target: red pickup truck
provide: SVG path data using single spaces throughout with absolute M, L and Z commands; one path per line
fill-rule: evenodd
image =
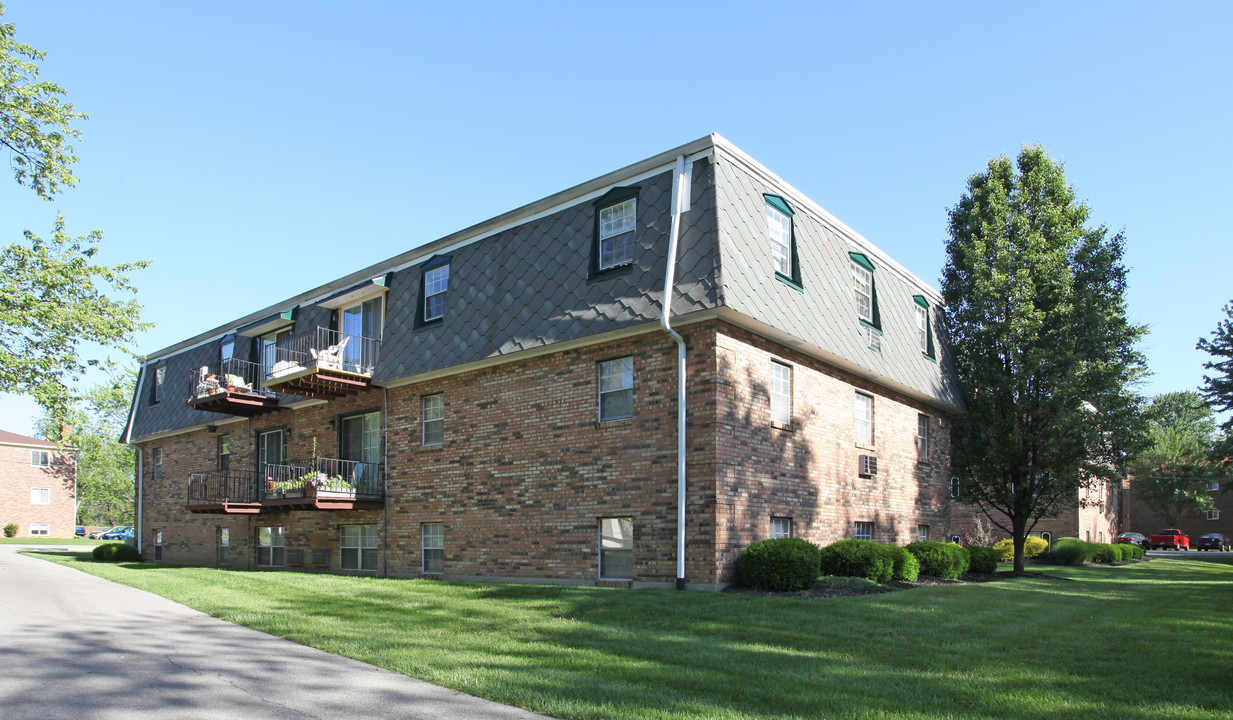
M 1154 550 L 1159 549 L 1189 550 L 1190 544 L 1190 538 L 1181 531 L 1177 529 L 1165 529 L 1149 537 L 1149 542 L 1150 548 Z

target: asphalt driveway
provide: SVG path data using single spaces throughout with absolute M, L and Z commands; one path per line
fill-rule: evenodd
M 507 720 L 544 717 L 466 695 L 219 620 L 158 596 L 17 553 L 18 546 L 0 544 L 0 706 L 3 720 L 191 718 L 236 720 L 251 718 L 397 718 Z

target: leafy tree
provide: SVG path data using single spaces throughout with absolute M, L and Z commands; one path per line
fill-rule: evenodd
M 1134 475 L 1133 490 L 1136 497 L 1163 518 L 1168 526 L 1175 526 L 1181 516 L 1194 512 L 1206 511 L 1214 506 L 1212 495 L 1206 488 L 1206 482 L 1219 475 L 1220 465 L 1212 461 L 1211 452 L 1217 437 L 1217 425 L 1212 409 L 1197 392 L 1186 391 L 1164 394 L 1154 397 L 1144 414 L 1148 423 L 1148 445 L 1135 455 L 1129 464 L 1130 472 Z
M 0 249 L 0 392 L 28 393 L 58 421 L 65 418 L 71 403 L 70 382 L 82 376 L 88 366 L 99 365 L 97 360 L 81 358 L 80 348 L 85 342 L 124 350 L 137 332 L 151 326 L 139 320 L 141 307 L 134 299 L 113 299 L 104 292 L 136 293 L 126 273 L 147 266 L 148 261 L 107 265 L 93 263 L 103 233 L 97 230 L 74 239 L 65 234 L 63 217 L 57 218 L 51 240 L 43 240 L 27 230 L 24 241 Z
M 0 145 L 8 150 L 16 181 L 21 185 L 31 187 L 39 197 L 50 201 L 52 194 L 60 192 L 62 185 L 75 186 L 78 180 L 70 166 L 79 161 L 70 140 L 80 139 L 80 132 L 72 127 L 72 121 L 88 117 L 62 98 L 65 92 L 58 84 L 39 80 L 39 68 L 36 62 L 43 59 L 47 53 L 15 40 L 15 24 L 0 22 Z M 4 6 L 0 2 L 0 18 L 4 13 Z
M 1143 357 L 1134 346 L 1146 330 L 1127 321 L 1125 310 L 1126 271 L 1122 263 L 1124 239 L 1120 233 L 1110 236 L 1104 227 L 1088 228 L 1089 211 L 1065 180 L 1063 166 L 1039 146 L 1025 147 L 1014 162 L 1004 156 L 991 159 L 986 170 L 969 178 L 967 191 L 949 213 L 948 259 L 943 273 L 944 310 L 969 411 L 952 424 L 952 460 L 955 473 L 963 478 L 964 496 L 1014 539 L 1014 570 L 1022 572 L 1024 538 L 1041 518 L 1053 516 L 1077 503 L 1080 489 L 1102 478 L 1115 482 L 1123 451 L 1137 443 L 1140 432 L 1134 386 L 1144 371 Z
M 70 443 L 77 451 L 78 523 L 92 525 L 133 525 L 134 511 L 134 454 L 132 449 L 122 444 L 120 439 L 127 421 L 136 380 L 134 371 L 108 363 L 104 369 L 108 380 L 88 389 L 82 399 L 75 401 L 63 419 L 71 428 Z M 60 422 L 48 417 L 40 425 L 39 432 L 49 440 L 61 440 Z
M 1211 334 L 1211 339 L 1201 338 L 1196 347 L 1213 356 L 1213 360 L 1204 363 L 1203 367 L 1207 370 L 1212 371 L 1212 375 L 1205 374 L 1201 391 L 1205 399 L 1220 412 L 1233 412 L 1233 301 L 1224 307 L 1225 317 Z M 1225 433 L 1221 451 L 1226 467 L 1230 460 L 1227 456 L 1233 455 L 1233 415 L 1221 425 Z

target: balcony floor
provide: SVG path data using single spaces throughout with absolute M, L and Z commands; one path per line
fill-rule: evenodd
M 320 399 L 330 399 L 358 394 L 369 387 L 371 383 L 371 376 L 325 366 L 315 366 L 291 371 L 283 371 L 265 382 L 266 388 L 279 393 L 291 394 Z
M 190 398 L 186 403 L 191 407 L 198 410 L 250 417 L 278 410 L 279 406 L 278 398 L 260 393 L 233 391 L 224 391 Z

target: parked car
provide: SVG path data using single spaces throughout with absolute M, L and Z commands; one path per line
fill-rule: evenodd
M 75 526 L 75 537 L 83 537 L 86 535 L 85 528 L 82 526 Z
M 120 530 L 122 526 L 112 526 L 107 528 L 102 529 L 91 532 L 88 537 L 91 539 L 100 539 L 104 534 Z
M 1153 535 L 1149 538 L 1150 548 L 1154 550 L 1164 548 L 1178 550 L 1190 550 L 1190 538 L 1178 529 L 1171 528 L 1162 530 L 1158 533 Z
M 1133 532 L 1125 532 L 1118 535 L 1114 540 L 1114 544 L 1133 544 L 1138 545 L 1145 549 L 1150 549 L 1150 543 L 1147 537 L 1141 533 Z
M 126 533 L 131 534 L 134 530 L 134 526 L 119 526 L 108 531 L 100 535 L 100 539 L 107 540 L 123 540 L 121 536 Z
M 134 529 L 130 528 L 127 530 L 117 534 L 111 539 L 116 541 L 132 543 L 135 536 Z
M 1233 542 L 1228 537 L 1218 533 L 1210 533 L 1204 535 L 1197 540 L 1196 550 L 1206 550 L 1229 551 L 1233 546 Z

